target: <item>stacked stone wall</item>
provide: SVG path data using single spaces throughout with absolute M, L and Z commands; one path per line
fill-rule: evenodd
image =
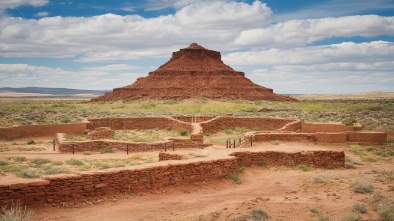
M 204 133 L 216 133 L 224 129 L 243 128 L 258 128 L 263 131 L 273 131 L 279 129 L 283 127 L 287 124 L 297 120 L 287 119 L 265 118 L 236 117 L 228 116 L 224 116 L 222 117 L 218 117 L 208 121 L 200 123 L 203 129 Z
M 174 185 L 183 185 L 192 183 L 196 181 L 220 179 L 226 175 L 233 174 L 238 171 L 239 166 L 250 165 L 284 166 L 307 165 L 313 165 L 316 167 L 344 167 L 345 158 L 344 151 L 313 151 L 289 153 L 268 151 L 269 152 L 237 152 L 232 154 L 233 158 L 184 163 L 155 166 L 136 169 L 128 169 L 97 172 L 87 172 L 79 174 L 69 175 L 64 175 L 42 176 L 43 180 L 35 181 L 29 181 L 4 185 L 0 185 L 0 205 L 6 205 L 18 201 L 24 204 L 31 205 L 51 204 L 58 205 L 65 205 L 68 203 L 78 203 L 84 200 L 91 198 L 127 192 L 138 193 L 160 189 Z
M 234 174 L 237 170 L 237 161 L 234 157 L 233 159 L 205 161 L 192 163 L 168 164 L 169 165 L 149 167 L 141 169 L 130 169 L 90 173 L 85 173 L 74 175 L 58 175 L 45 177 L 45 180 L 32 182 L 21 183 L 17 183 L 9 185 L 0 185 L 0 205 L 10 204 L 18 201 L 26 205 L 48 204 L 63 205 L 67 203 L 79 202 L 92 197 L 98 197 L 125 192 L 140 193 L 164 188 L 165 187 L 175 185 L 189 184 L 197 181 L 217 179 L 224 177 L 227 174 Z
M 181 155 L 168 153 L 159 153 L 159 161 L 175 160 L 181 160 L 184 158 Z
M 347 134 L 346 132 L 330 133 L 317 132 L 316 134 L 315 132 L 315 136 L 318 143 L 346 143 L 347 141 Z
M 93 130 L 98 127 L 109 127 L 114 130 L 123 130 L 142 129 L 140 130 L 147 129 L 164 129 L 171 128 L 177 131 L 186 130 L 190 133 L 192 131 L 192 127 L 190 123 L 183 122 L 179 120 L 174 119 L 170 117 L 146 117 L 144 118 L 109 118 L 93 119 L 89 119 L 89 121 L 86 125 L 86 129 Z
M 101 127 L 97 128 L 93 131 L 89 132 L 88 134 L 90 138 L 90 140 L 107 139 L 114 139 L 114 131 L 110 129 L 112 128 L 106 127 Z
M 387 136 L 387 132 L 367 131 L 359 131 L 355 132 L 352 131 L 348 132 L 347 131 L 347 136 L 348 142 L 354 143 L 367 144 L 382 144 L 386 143 L 388 138 Z
M 56 133 L 64 133 L 73 134 L 84 133 L 86 129 L 85 123 L 77 123 L 73 124 L 57 124 L 35 125 L 18 126 L 8 127 L 0 127 L 0 139 L 13 139 L 25 137 L 35 137 L 50 136 L 54 137 Z
M 301 132 L 307 133 L 324 132 L 342 132 L 353 131 L 353 127 L 339 124 L 334 124 L 320 123 L 302 122 L 301 125 Z
M 345 155 L 343 151 L 311 151 L 293 152 L 295 153 L 272 151 L 267 151 L 265 152 L 237 152 L 230 154 L 238 158 L 238 164 L 248 166 L 253 165 L 282 166 L 310 165 L 313 165 L 317 168 L 333 168 L 331 167 L 343 168 L 345 161 Z
M 297 142 L 312 142 L 316 141 L 316 139 L 315 134 L 311 133 L 280 133 L 270 132 L 264 133 L 258 132 L 253 134 L 253 142 L 262 142 L 278 140 L 278 141 Z M 250 141 L 250 135 L 245 135 L 244 138 L 246 142 Z

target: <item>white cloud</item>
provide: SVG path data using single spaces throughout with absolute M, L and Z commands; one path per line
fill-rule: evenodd
M 338 44 L 319 46 L 314 46 L 298 48 L 280 49 L 275 48 L 264 50 L 231 53 L 223 56 L 223 61 L 231 66 L 244 66 L 267 65 L 271 66 L 278 65 L 285 65 L 289 64 L 296 65 L 302 64 L 307 65 L 311 65 L 336 62 L 376 62 L 391 61 L 394 56 L 394 42 L 378 41 L 369 42 L 361 43 L 345 42 Z
M 18 7 L 27 5 L 35 7 L 43 6 L 49 3 L 49 0 L 1 0 L 0 3 L 0 14 L 5 12 L 8 9 L 13 9 Z
M 362 14 L 371 10 L 390 10 L 394 9 L 394 2 L 391 0 L 377 0 L 371 1 L 349 0 L 344 1 L 342 0 L 328 0 L 330 1 L 319 2 L 308 4 L 308 6 L 299 10 L 275 15 L 275 21 L 282 22 L 287 20 L 300 19 L 309 19 L 329 17 L 337 17 L 350 15 L 355 14 Z
M 259 1 L 256 1 L 251 5 L 241 2 L 224 2 L 214 1 L 212 2 L 205 2 L 197 4 L 188 5 L 177 12 L 175 15 L 176 20 L 181 26 L 196 29 L 224 30 L 239 29 L 262 27 L 266 26 L 271 23 L 272 19 L 271 20 L 272 13 L 271 9 Z
M 83 68 L 84 70 L 95 71 L 118 71 L 131 70 L 140 69 L 141 67 L 125 64 L 114 64 L 110 65 L 96 67 L 87 67 Z
M 382 35 L 387 35 L 394 36 L 394 17 L 385 17 L 374 15 L 367 15 L 363 16 L 350 16 L 335 18 L 309 19 L 303 20 L 292 20 L 276 24 L 266 28 L 251 29 L 242 31 L 236 41 L 237 45 L 248 47 L 288 47 L 303 46 L 317 41 L 335 37 L 352 37 L 356 36 L 371 37 Z
M 93 68 L 85 68 L 81 71 L 69 71 L 59 68 L 52 68 L 40 66 L 35 66 L 24 64 L 0 64 L 0 87 L 25 87 L 26 85 L 30 86 L 45 87 L 60 87 L 71 88 L 94 89 L 110 89 L 127 85 L 132 83 L 141 75 L 140 73 L 124 72 L 125 71 L 134 69 L 134 66 L 124 65 L 112 65 L 104 66 L 102 70 Z
M 47 12 L 39 12 L 33 15 L 36 17 L 45 17 L 49 16 L 49 13 Z

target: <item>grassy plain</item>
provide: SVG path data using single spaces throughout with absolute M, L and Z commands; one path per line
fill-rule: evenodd
M 179 101 L 180 100 L 167 100 L 163 101 L 147 100 L 102 102 L 96 103 L 87 103 L 88 99 L 72 98 L 0 98 L 0 126 L 5 127 L 15 125 L 70 123 L 75 123 L 87 118 L 120 117 L 127 117 L 161 115 L 216 115 L 231 114 L 238 116 L 270 117 L 289 118 L 297 118 L 313 122 L 342 122 L 347 124 L 356 123 L 361 123 L 368 130 L 394 130 L 394 94 L 387 97 L 354 97 L 310 96 L 304 96 L 296 97 L 300 101 L 295 103 L 285 102 L 251 101 L 239 100 L 208 100 L 204 99 Z

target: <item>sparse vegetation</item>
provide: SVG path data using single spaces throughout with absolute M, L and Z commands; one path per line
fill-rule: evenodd
M 35 212 L 32 210 L 30 210 L 25 207 L 21 206 L 21 205 L 18 201 L 17 203 L 13 203 L 12 205 L 8 207 L 6 206 L 2 206 L 1 209 L 1 215 L 2 221 L 29 221 Z
M 351 186 L 352 190 L 357 193 L 363 194 L 367 193 L 371 193 L 372 192 L 374 188 L 373 187 L 370 183 L 357 181 L 358 182 L 354 182 Z
M 111 153 L 115 152 L 109 147 L 105 147 L 101 152 L 101 154 Z
M 234 183 L 239 184 L 243 183 L 242 182 L 239 176 L 239 174 L 236 174 L 232 175 L 225 175 L 226 180 L 227 179 L 230 179 L 234 181 Z
M 180 133 L 181 136 L 188 136 L 188 132 L 185 130 L 181 130 Z
M 35 144 L 35 141 L 34 140 L 30 140 L 26 142 L 28 143 L 26 144 L 30 145 Z
M 279 145 L 281 143 L 277 140 L 273 141 L 271 141 L 271 144 L 274 145 Z

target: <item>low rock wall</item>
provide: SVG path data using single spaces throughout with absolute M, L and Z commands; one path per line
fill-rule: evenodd
M 181 155 L 168 153 L 159 153 L 159 161 L 175 160 L 181 160 L 184 158 Z
M 74 124 L 57 124 L 35 125 L 18 126 L 8 127 L 0 127 L 0 139 L 13 139 L 25 137 L 31 137 L 50 136 L 54 137 L 56 133 L 60 133 L 77 134 L 84 133 L 86 129 L 86 123 L 76 123 Z
M 253 142 L 262 142 L 278 140 L 278 141 L 299 142 L 312 142 L 316 141 L 316 139 L 315 134 L 311 133 L 280 133 L 270 132 L 264 133 L 258 132 L 253 134 Z M 250 143 L 250 135 L 248 134 L 244 136 L 245 143 L 248 144 Z
M 335 124 L 319 123 L 306 122 L 302 122 L 301 125 L 301 132 L 307 133 L 326 132 L 342 132 L 353 131 L 353 127 L 339 124 Z
M 314 134 L 318 143 L 346 143 L 347 141 L 347 133 L 345 132 L 331 133 L 327 133 L 319 132 Z
M 354 143 L 365 144 L 382 144 L 386 143 L 388 138 L 387 133 L 387 132 L 367 131 L 359 131 L 355 132 L 351 131 L 352 132 L 347 132 L 347 136 L 348 142 Z
M 138 193 L 161 189 L 173 185 L 183 185 L 204 180 L 213 180 L 222 178 L 226 175 L 237 173 L 239 167 L 246 165 L 262 165 L 263 163 L 268 166 L 293 166 L 301 164 L 306 165 L 313 165 L 316 167 L 344 167 L 345 158 L 344 151 L 312 151 L 291 153 L 267 151 L 268 152 L 239 152 L 233 153 L 233 158 L 184 163 L 175 164 L 171 163 L 166 165 L 154 166 L 136 169 L 132 168 L 128 169 L 94 172 L 84 172 L 79 174 L 69 175 L 61 175 L 41 176 L 42 180 L 36 181 L 29 181 L 4 185 L 0 185 L 0 205 L 6 205 L 18 201 L 24 204 L 31 205 L 53 204 L 54 205 L 64 205 L 83 202 L 91 198 L 98 197 L 127 192 Z
M 142 129 L 140 130 L 147 129 L 164 129 L 171 128 L 177 131 L 186 130 L 190 133 L 192 132 L 192 127 L 191 123 L 183 122 L 170 117 L 145 117 L 141 118 L 111 118 L 89 119 L 86 125 L 86 129 L 93 130 L 98 127 L 109 127 L 114 130 L 123 130 Z
M 253 128 L 257 128 L 263 131 L 273 131 L 284 127 L 286 124 L 297 121 L 296 120 L 290 119 L 265 118 L 238 117 L 226 116 L 218 117 L 208 121 L 200 123 L 203 129 L 204 133 L 216 133 L 224 129 L 242 128 L 246 128 L 250 129 Z
M 285 166 L 308 165 L 313 165 L 317 168 L 334 168 L 332 167 L 342 168 L 344 167 L 345 159 L 345 155 L 343 151 L 306 151 L 290 153 L 288 152 L 268 151 L 263 152 L 236 152 L 230 155 L 237 157 L 239 165 L 243 165 L 247 166 L 254 165 L 281 166 Z

